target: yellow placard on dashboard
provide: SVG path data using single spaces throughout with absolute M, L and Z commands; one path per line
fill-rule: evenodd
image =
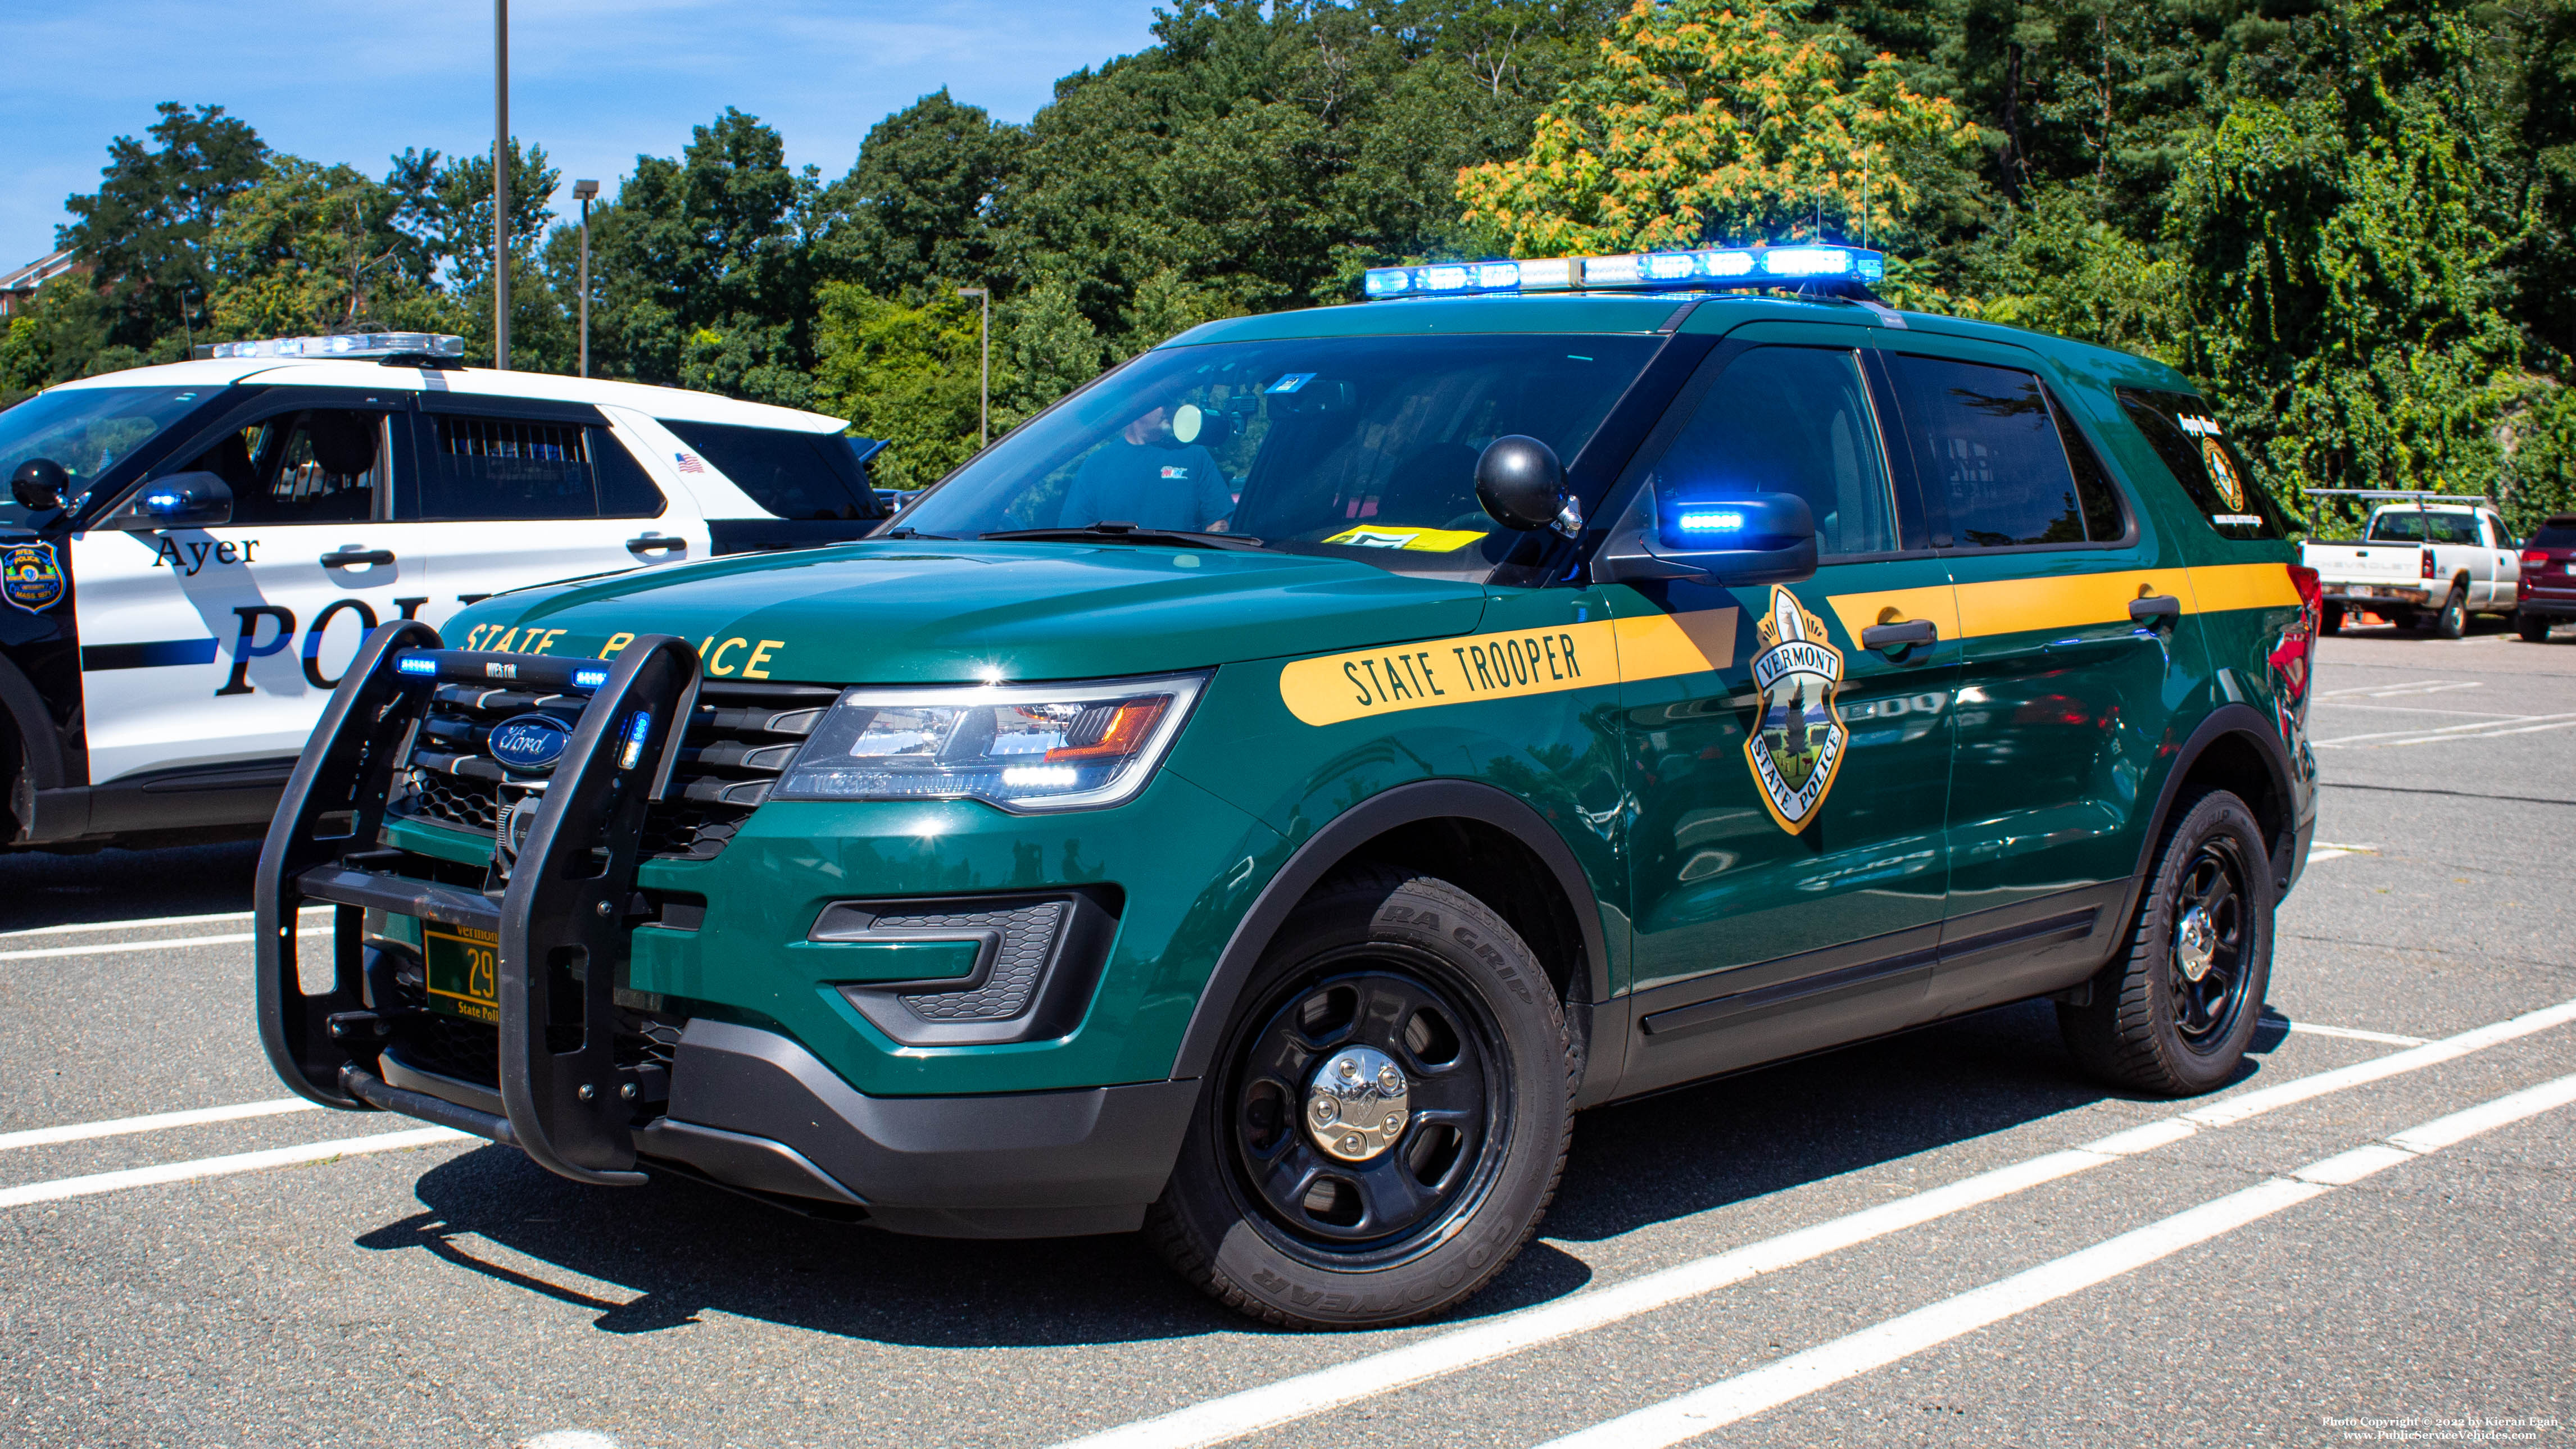
M 1318 726 L 1415 709 L 1513 698 L 1726 668 L 1732 663 L 1738 609 L 1726 608 L 1688 613 L 1593 621 L 1403 644 L 1296 661 L 1283 667 L 1280 684 L 1282 700 L 1300 721 Z
M 1324 543 L 1355 547 L 1384 548 L 1434 552 L 1450 552 L 1484 539 L 1485 531 L 1362 525 L 1322 539 Z

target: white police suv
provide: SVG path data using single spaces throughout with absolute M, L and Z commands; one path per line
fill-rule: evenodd
M 411 332 L 221 343 L 188 360 L 61 384 L 0 413 L 0 467 L 12 484 L 0 517 L 0 839 L 17 847 L 160 843 L 264 823 L 322 706 L 368 628 L 396 617 L 439 622 L 469 603 L 519 586 L 724 554 L 840 541 L 872 532 L 888 511 L 865 475 L 878 443 L 845 435 L 841 419 L 677 389 L 461 366 L 462 339 Z M 757 678 L 750 653 L 704 651 Z M 539 640 L 495 645 L 537 651 Z

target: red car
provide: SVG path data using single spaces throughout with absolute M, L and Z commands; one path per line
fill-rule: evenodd
M 2551 515 L 2525 543 L 2522 550 L 2519 606 L 2515 619 L 2522 638 L 2533 643 L 2547 640 L 2552 625 L 2576 619 L 2576 513 Z

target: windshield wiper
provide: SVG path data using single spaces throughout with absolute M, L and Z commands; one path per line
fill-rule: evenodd
M 878 539 L 916 539 L 946 541 L 956 541 L 953 536 L 930 533 L 923 533 L 909 526 L 905 526 L 872 536 Z
M 977 537 L 984 541 L 1043 541 L 1116 542 L 1238 550 L 1260 549 L 1264 542 L 1257 537 L 1228 533 L 1147 528 L 1126 522 L 1105 521 L 1085 526 L 1023 529 L 980 533 Z

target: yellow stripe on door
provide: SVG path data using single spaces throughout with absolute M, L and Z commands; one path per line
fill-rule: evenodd
M 2298 605 L 2301 600 L 2284 564 L 2267 563 L 2074 574 L 1835 595 L 1829 599 L 1835 614 L 1854 641 L 1870 625 L 1918 619 L 1932 619 L 1942 639 L 1962 639 L 2129 621 L 2128 603 L 2149 593 L 2177 596 L 2186 614 Z
M 1295 661 L 1283 667 L 1279 685 L 1283 702 L 1302 722 L 1319 726 L 1434 706 L 1514 698 L 1727 668 L 1732 664 L 1738 609 L 1729 608 L 1672 615 L 1652 615 L 1422 641 Z

